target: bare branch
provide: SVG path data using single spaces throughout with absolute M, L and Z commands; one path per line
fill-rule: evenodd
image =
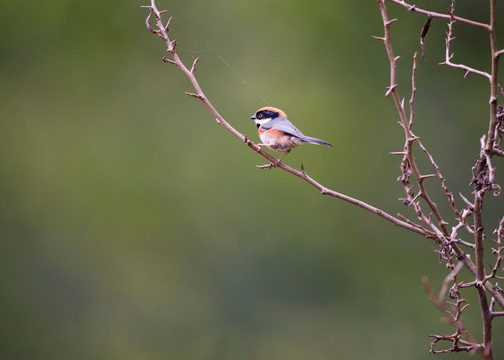
M 452 62 L 451 60 L 455 54 L 450 53 L 450 47 L 451 43 L 455 38 L 453 35 L 453 26 L 457 20 L 453 13 L 453 2 L 452 4 L 452 9 L 451 19 L 448 25 L 448 29 L 445 42 L 446 47 L 445 56 L 445 61 L 440 63 L 440 65 L 446 65 L 455 68 L 461 69 L 465 71 L 464 78 L 470 73 L 474 73 L 480 75 L 489 79 L 491 79 L 491 75 L 486 72 L 475 69 L 470 67 L 463 64 L 457 64 Z
M 431 18 L 450 19 L 453 17 L 449 14 L 444 14 L 431 11 L 424 10 L 419 8 L 415 5 L 409 4 L 402 0 L 386 0 L 388 1 L 402 6 L 408 9 L 408 11 L 415 12 L 426 15 Z M 487 24 L 478 22 L 468 19 L 456 16 L 453 18 L 457 21 L 465 23 L 472 26 L 482 27 L 488 29 L 491 27 Z
M 143 7 L 149 9 L 149 14 L 146 21 L 148 29 L 151 30 L 150 19 L 151 14 L 155 13 L 157 30 L 152 31 L 157 35 L 162 38 L 172 59 L 164 58 L 164 61 L 175 65 L 188 77 L 196 92 L 186 92 L 186 94 L 197 99 L 201 100 L 204 104 L 214 116 L 218 123 L 240 140 L 259 154 L 268 160 L 270 163 L 258 168 L 279 168 L 300 178 L 319 190 L 322 195 L 328 195 L 343 200 L 375 214 L 397 226 L 401 227 L 428 238 L 435 238 L 435 236 L 431 231 L 408 223 L 399 219 L 380 209 L 354 198 L 329 189 L 319 183 L 308 175 L 304 170 L 300 171 L 293 168 L 278 161 L 247 138 L 231 126 L 220 114 L 204 94 L 194 74 L 194 69 L 198 59 L 194 61 L 190 70 L 183 64 L 176 51 L 176 41 L 169 38 L 168 33 L 168 26 L 171 21 L 171 17 L 166 26 L 162 24 L 162 12 L 158 10 L 155 4 L 155 0 L 151 0 L 151 5 Z M 392 19 L 389 23 L 395 22 Z
M 194 61 L 191 68 L 190 72 L 193 74 L 194 74 L 196 65 L 199 61 L 200 59 L 198 56 Z

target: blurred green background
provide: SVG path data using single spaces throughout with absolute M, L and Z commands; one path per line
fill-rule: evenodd
M 279 170 L 259 170 L 254 166 L 265 161 L 218 126 L 201 103 L 183 94 L 192 90 L 188 81 L 174 66 L 160 62 L 165 53 L 164 43 L 145 29 L 146 1 L 55 0 L 26 3 L 3 1 L 0 5 L 0 132 L 1 328 L 0 358 L 4 359 L 428 359 L 429 334 L 451 332 L 422 291 L 421 278 L 427 276 L 435 292 L 446 274 L 431 242 L 396 227 L 347 203 L 325 197 L 302 181 Z M 257 133 L 250 116 L 267 102 L 283 109 L 305 133 L 334 143 L 334 149 L 306 145 L 295 150 L 284 162 L 297 168 L 302 161 L 310 174 L 326 186 L 375 205 L 391 213 L 414 214 L 397 200 L 404 194 L 398 182 L 399 158 L 387 153 L 403 148 L 402 130 L 392 100 L 384 97 L 390 71 L 383 45 L 370 36 L 384 34 L 376 1 L 252 1 L 158 0 L 158 7 L 173 16 L 171 36 L 178 40 L 178 53 L 189 66 L 196 56 L 202 57 L 196 72 L 205 93 L 229 123 L 255 141 Z M 427 62 L 419 61 L 418 69 L 415 131 L 440 163 L 452 191 L 470 196 L 470 172 L 487 125 L 488 81 L 437 65 L 444 58 L 444 21 L 434 21 L 427 40 Z M 400 94 L 409 99 L 412 51 L 419 51 L 418 36 L 425 18 L 389 4 L 390 16 L 401 19 L 393 28 L 394 49 L 401 56 L 399 72 Z M 456 24 L 455 60 L 489 70 L 487 33 Z M 487 2 L 458 1 L 458 14 L 486 22 Z M 472 309 L 464 315 L 476 338 L 481 339 L 477 301 L 470 290 L 466 293 Z M 489 237 L 502 208 L 501 198 L 488 200 L 492 212 L 485 218 Z M 495 321 L 495 359 L 504 357 L 502 321 Z M 448 218 L 449 210 L 435 180 L 429 180 L 430 191 Z M 417 5 L 445 11 L 450 1 L 416 1 Z M 431 172 L 421 153 L 416 154 L 424 172 Z M 466 359 L 467 353 L 442 358 Z

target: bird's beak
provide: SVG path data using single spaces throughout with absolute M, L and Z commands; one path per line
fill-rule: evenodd
M 249 118 L 251 119 L 256 119 L 256 116 L 254 115 Z

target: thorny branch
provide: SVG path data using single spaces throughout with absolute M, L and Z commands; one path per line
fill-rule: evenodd
M 448 24 L 448 29 L 445 41 L 446 46 L 445 49 L 445 61 L 439 64 L 442 65 L 447 65 L 452 67 L 461 69 L 465 71 L 464 78 L 471 73 L 483 76 L 491 80 L 491 76 L 489 73 L 472 68 L 463 64 L 456 64 L 451 61 L 454 55 L 454 54 L 450 52 L 450 47 L 452 42 L 455 38 L 453 35 L 453 27 L 456 21 L 454 14 L 454 3 L 453 1 L 450 10 L 450 21 Z
M 449 19 L 448 20 L 452 19 L 452 14 L 444 14 L 426 10 L 419 8 L 413 4 L 409 4 L 403 0 L 388 0 L 386 1 L 400 5 L 404 7 L 409 11 L 418 13 L 426 15 L 431 18 Z M 481 27 L 489 29 L 489 25 L 484 23 L 479 22 L 464 18 L 463 17 L 453 16 L 455 20 L 474 26 Z
M 491 324 L 493 319 L 504 315 L 503 311 L 495 310 L 496 304 L 504 310 L 504 290 L 492 281 L 504 279 L 502 264 L 504 260 L 504 216 L 496 229 L 492 253 L 497 258 L 487 274 L 484 263 L 484 230 L 482 221 L 483 201 L 485 194 L 491 191 L 496 196 L 500 195 L 500 187 L 495 181 L 495 168 L 492 164 L 492 156 L 504 157 L 502 146 L 504 135 L 504 107 L 497 107 L 497 78 L 498 62 L 504 50 L 497 50 L 495 32 L 495 0 L 491 0 L 490 23 L 486 24 L 455 15 L 455 0 L 451 1 L 450 11 L 446 14 L 421 9 L 402 0 L 377 0 L 384 25 L 384 37 L 374 37 L 384 43 L 390 65 L 390 82 L 385 95 L 393 98 L 399 117 L 399 124 L 403 129 L 405 141 L 403 149 L 392 154 L 401 155 L 401 175 L 398 179 L 406 192 L 402 202 L 411 209 L 416 217 L 415 221 L 402 214 L 395 216 L 362 201 L 327 188 L 309 176 L 302 163 L 299 170 L 279 162 L 228 123 L 218 112 L 203 92 L 195 76 L 196 67 L 200 59 L 196 58 L 189 69 L 181 60 L 176 51 L 176 41 L 169 38 L 171 18 L 164 22 L 162 16 L 165 11 L 158 11 L 155 0 L 151 0 L 151 4 L 143 7 L 149 10 L 146 22 L 147 29 L 162 39 L 166 46 L 168 54 L 162 60 L 177 67 L 188 77 L 195 91 L 185 93 L 199 100 L 209 109 L 218 124 L 271 163 L 258 168 L 279 168 L 302 179 L 320 191 L 322 195 L 328 195 L 345 201 L 377 215 L 393 224 L 432 240 L 440 247 L 436 251 L 450 272 L 444 281 L 438 296 L 433 292 L 425 280 L 424 288 L 431 301 L 442 311 L 455 330 L 452 334 L 432 335 L 431 353 L 478 352 L 487 360 L 492 359 L 492 341 Z M 391 39 L 391 26 L 397 19 L 389 20 L 385 1 L 398 5 L 427 17 L 420 36 L 422 55 L 425 59 L 424 42 L 432 22 L 440 19 L 449 20 L 446 36 L 446 51 L 444 65 L 465 70 L 466 74 L 473 73 L 487 78 L 490 83 L 490 116 L 488 133 L 481 138 L 481 150 L 474 168 L 472 181 L 474 185 L 473 200 L 468 200 L 464 195 L 459 194 L 466 207 L 462 209 L 457 208 L 453 194 L 449 189 L 440 168 L 433 157 L 412 130 L 416 89 L 417 57 L 414 53 L 411 83 L 412 88 L 408 112 L 399 94 L 396 71 L 399 56 L 394 55 Z M 453 28 L 455 22 L 485 29 L 489 32 L 492 56 L 492 72 L 487 73 L 465 65 L 452 62 L 451 43 L 454 39 Z M 479 298 L 483 327 L 483 341 L 479 344 L 464 326 L 462 315 L 469 305 L 461 292 L 469 288 L 475 288 Z M 449 219 L 454 225 L 447 221 L 434 200 L 430 197 L 426 184 L 433 177 L 438 178 L 452 212 Z M 419 169 L 413 152 L 417 146 L 433 166 L 433 174 L 423 174 Z M 467 283 L 458 280 L 458 275 L 464 268 L 474 277 L 474 281 Z M 435 349 L 437 343 L 451 341 L 451 347 L 439 350 Z M 462 229 L 466 234 L 466 238 L 461 233 Z
M 429 298 L 445 315 L 445 320 L 453 325 L 455 329 L 454 334 L 436 335 L 429 335 L 433 338 L 430 349 L 430 353 L 435 354 L 465 351 L 473 352 L 481 350 L 481 345 L 477 344 L 465 327 L 462 320 L 462 313 L 470 306 L 462 296 L 460 291 L 461 287 L 457 280 L 457 276 L 463 266 L 463 262 L 458 262 L 457 265 L 453 265 L 454 256 L 448 257 L 448 267 L 452 269 L 450 273 L 443 282 L 439 295 L 436 295 L 430 288 L 425 278 L 423 281 L 424 289 Z M 440 350 L 435 349 L 436 344 L 441 341 L 449 341 L 453 344 L 451 348 Z M 455 301 L 446 300 L 447 291 L 450 299 Z M 448 290 L 448 287 L 453 282 L 453 286 Z
M 170 55 L 171 59 L 164 57 L 163 61 L 177 66 L 189 79 L 196 93 L 192 93 L 186 92 L 186 94 L 201 100 L 213 115 L 218 123 L 257 153 L 267 159 L 271 163 L 263 167 L 272 168 L 279 168 L 300 178 L 319 190 L 321 194 L 331 196 L 345 201 L 362 208 L 365 210 L 375 214 L 397 226 L 401 227 L 428 238 L 434 239 L 435 235 L 433 232 L 416 224 L 402 220 L 378 208 L 368 204 L 362 201 L 330 189 L 324 186 L 309 176 L 301 163 L 301 170 L 295 169 L 278 161 L 233 127 L 221 116 L 208 99 L 202 90 L 194 74 L 194 72 L 197 61 L 195 60 L 190 70 L 185 66 L 176 52 L 176 41 L 170 39 L 168 35 L 171 17 L 165 25 L 162 19 L 162 14 L 166 11 L 159 11 L 155 4 L 155 0 L 151 0 L 151 5 L 142 6 L 150 11 L 146 21 L 147 28 L 153 33 L 161 38 L 167 47 L 167 51 Z M 155 18 L 156 30 L 151 24 L 150 16 L 154 14 Z
M 385 0 L 377 0 L 383 20 L 385 36 L 375 38 L 384 42 L 390 64 L 390 84 L 385 95 L 393 97 L 405 135 L 404 151 L 393 154 L 401 154 L 403 158 L 401 165 L 402 175 L 398 180 L 403 184 L 407 196 L 402 201 L 413 209 L 419 220 L 436 234 L 440 258 L 451 271 L 445 280 L 438 297 L 424 282 L 426 292 L 435 305 L 443 311 L 455 329 L 454 334 L 433 335 L 430 352 L 435 354 L 465 351 L 470 352 L 479 352 L 487 360 L 492 359 L 492 320 L 504 312 L 494 310 L 495 303 L 504 308 L 503 290 L 496 283 L 492 284 L 492 280 L 503 279 L 498 274 L 504 270 L 501 265 L 504 259 L 502 242 L 504 217 L 499 223 L 498 229 L 493 234 L 497 236 L 492 251 L 496 258 L 488 276 L 485 267 L 485 238 L 482 217 L 485 194 L 491 191 L 495 197 L 501 194 L 501 188 L 495 181 L 496 168 L 492 164 L 492 155 L 503 156 L 502 150 L 504 107 L 497 105 L 497 84 L 498 61 L 504 51 L 496 48 L 495 20 L 496 14 L 496 0 L 490 0 L 490 23 L 486 24 L 455 16 L 455 0 L 452 0 L 448 15 L 421 9 L 403 0 L 387 0 L 391 2 L 428 17 L 419 38 L 423 56 L 424 54 L 424 41 L 433 19 L 449 19 L 445 42 L 445 60 L 442 65 L 465 70 L 465 76 L 471 73 L 481 76 L 489 80 L 490 86 L 489 128 L 487 134 L 480 137 L 481 149 L 473 173 L 472 183 L 474 187 L 472 202 L 461 194 L 459 195 L 467 207 L 461 211 L 456 208 L 453 195 L 448 189 L 446 181 L 433 157 L 411 130 L 414 116 L 415 82 L 417 68 L 415 52 L 413 59 L 412 82 L 412 92 L 409 111 L 409 122 L 406 122 L 406 112 L 403 101 L 399 98 L 396 76 L 396 70 L 399 57 L 394 54 L 391 41 L 391 26 L 397 19 L 389 20 Z M 456 21 L 467 25 L 486 28 L 489 34 L 491 53 L 491 74 L 463 64 L 457 64 L 452 61 L 454 55 L 449 48 L 454 38 L 453 28 Z M 412 147 L 415 142 L 430 161 L 446 195 L 452 211 L 452 220 L 457 223 L 448 232 L 448 224 L 440 213 L 436 204 L 430 199 L 423 180 L 434 176 L 421 174 L 418 170 L 415 159 L 412 155 Z M 482 343 L 477 343 L 463 325 L 461 315 L 468 305 L 461 294 L 461 289 L 474 288 L 478 296 L 482 321 Z M 463 265 L 475 279 L 467 284 L 456 279 Z M 451 342 L 451 347 L 436 351 L 435 346 L 443 341 Z M 463 235 L 458 232 L 464 228 L 473 241 L 464 240 Z M 453 284 L 448 295 L 454 302 L 445 299 L 447 284 Z M 428 214 L 421 208 L 420 199 L 428 206 Z M 412 177 L 415 181 L 415 185 L 409 184 Z M 471 262 L 471 257 L 475 258 L 475 263 Z M 468 220 L 472 216 L 472 225 Z M 462 250 L 461 245 L 468 250 Z

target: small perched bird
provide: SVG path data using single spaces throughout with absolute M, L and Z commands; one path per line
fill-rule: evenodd
M 278 152 L 286 152 L 277 162 L 281 162 L 286 155 L 295 147 L 303 143 L 307 143 L 326 146 L 333 147 L 330 143 L 313 137 L 306 136 L 287 119 L 287 115 L 282 110 L 272 107 L 263 107 L 256 111 L 255 115 L 251 117 L 255 122 L 258 129 L 259 138 L 262 142 L 258 146 L 266 146 L 271 149 Z

